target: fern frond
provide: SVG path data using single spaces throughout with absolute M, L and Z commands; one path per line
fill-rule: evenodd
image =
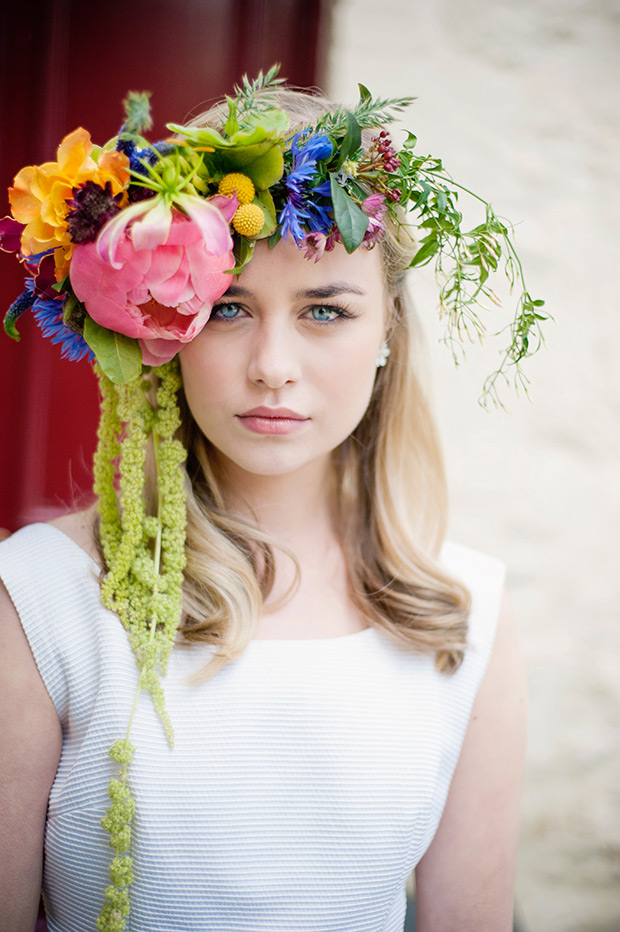
M 412 97 L 390 98 L 375 98 L 371 96 L 366 97 L 362 96 L 355 106 L 346 108 L 340 107 L 322 117 L 316 126 L 329 134 L 338 135 L 347 131 L 347 111 L 354 116 L 361 129 L 381 126 L 395 121 L 400 113 L 410 106 L 416 98 Z
M 242 79 L 241 86 L 235 84 L 234 92 L 239 114 L 243 114 L 249 111 L 264 110 L 272 108 L 274 97 L 269 92 L 285 83 L 283 78 L 278 77 L 280 64 L 276 62 L 264 75 L 262 69 L 254 80 L 250 81 L 246 73 Z

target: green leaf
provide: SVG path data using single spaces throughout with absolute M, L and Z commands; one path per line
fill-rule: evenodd
M 229 274 L 233 275 L 238 275 L 250 260 L 254 251 L 255 240 L 249 240 L 245 237 L 241 236 L 236 236 L 234 246 L 235 267 L 231 270 Z
M 73 291 L 69 291 L 66 298 L 63 309 L 63 323 L 72 330 L 77 333 L 82 334 L 87 313 L 83 303 L 78 300 Z
M 253 203 L 257 204 L 263 211 L 265 215 L 265 222 L 263 228 L 255 239 L 262 239 L 271 236 L 276 228 L 276 211 L 274 201 L 271 193 L 267 190 L 257 190 Z
M 66 326 L 72 315 L 80 303 L 74 293 L 68 295 L 63 308 L 63 322 Z
M 191 143 L 202 146 L 211 146 L 215 148 L 228 147 L 229 141 L 224 139 L 218 131 L 210 127 L 203 127 L 199 128 L 191 127 L 186 127 L 181 124 L 171 123 L 166 124 L 167 129 L 176 134 L 182 136 Z
M 340 185 L 335 174 L 330 172 L 331 194 L 334 212 L 334 218 L 346 250 L 351 254 L 361 243 L 368 226 L 369 218 L 352 199 Z
M 244 117 L 241 127 L 234 139 L 236 145 L 249 144 L 243 138 L 246 133 L 250 134 L 258 130 L 268 138 L 273 139 L 281 136 L 289 129 L 290 117 L 278 107 L 260 111 L 252 111 Z
M 142 371 L 142 354 L 140 346 L 137 340 L 114 332 L 100 326 L 91 317 L 87 316 L 84 322 L 84 339 L 94 353 L 103 371 L 111 381 L 117 384 L 124 384 L 140 375 Z
M 195 145 L 212 147 L 218 150 L 244 147 L 262 143 L 267 141 L 272 143 L 276 139 L 281 138 L 288 128 L 290 118 L 281 110 L 272 109 L 254 114 L 243 122 L 242 126 L 229 138 L 225 138 L 216 130 L 210 127 L 188 127 L 170 122 L 166 127 L 173 132 L 184 137 Z
M 251 179 L 257 189 L 266 189 L 272 186 L 281 179 L 284 171 L 284 161 L 282 152 L 278 145 L 270 142 L 243 147 L 226 152 L 222 161 L 227 170 L 241 171 Z
M 437 240 L 433 238 L 423 243 L 416 253 L 410 265 L 412 267 L 416 267 L 427 263 L 439 250 L 439 244 Z
M 25 291 L 11 304 L 4 317 L 3 324 L 6 334 L 18 343 L 21 338 L 16 326 L 16 322 L 23 313 L 31 308 L 34 300 L 34 294 Z
M 423 180 L 421 183 L 421 189 L 415 202 L 413 206 L 415 210 L 425 205 L 432 190 L 430 186 Z M 412 198 L 416 191 L 412 191 Z
M 358 86 L 360 95 L 360 102 L 371 100 L 372 99 L 372 95 L 368 88 L 364 85 L 358 82 Z
M 69 276 L 67 275 L 59 282 L 55 283 L 51 286 L 53 290 L 57 291 L 59 293 L 63 291 L 69 280 Z
M 227 96 L 226 98 L 228 106 L 228 115 L 225 123 L 223 127 L 225 134 L 229 137 L 233 136 L 238 131 L 239 127 L 237 116 L 237 106 L 235 100 Z
M 357 151 L 361 145 L 361 130 L 358 122 L 355 117 L 349 110 L 345 112 L 347 124 L 347 128 L 345 136 L 341 144 L 339 157 L 336 164 L 337 170 L 343 165 L 344 161 Z
M 274 248 L 281 239 L 282 237 L 281 231 L 279 227 L 277 227 L 273 234 L 269 238 L 268 243 L 270 249 Z

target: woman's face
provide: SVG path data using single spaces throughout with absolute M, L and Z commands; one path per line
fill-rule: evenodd
M 384 338 L 387 314 L 380 251 L 359 249 L 350 256 L 340 244 L 316 263 L 305 258 L 293 242 L 282 241 L 271 250 L 265 241 L 257 244 L 254 257 L 239 277 L 233 277 L 227 293 L 214 305 L 211 317 L 201 334 L 183 348 L 180 357 L 185 394 L 191 413 L 204 435 L 220 453 L 223 468 L 233 465 L 252 475 L 285 475 L 312 465 L 326 470 L 330 453 L 355 429 L 367 407 L 375 381 L 377 352 Z

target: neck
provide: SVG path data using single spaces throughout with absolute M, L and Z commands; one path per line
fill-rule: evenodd
M 299 608 L 299 599 L 308 598 L 313 600 L 317 590 L 327 587 L 331 591 L 339 591 L 346 586 L 346 573 L 335 517 L 335 478 L 327 457 L 324 462 L 309 464 L 298 471 L 284 475 L 266 476 L 246 473 L 231 463 L 223 464 L 226 486 L 225 498 L 229 507 L 245 515 L 258 524 L 276 543 L 273 553 L 275 561 L 275 581 L 265 605 L 265 612 L 273 617 L 282 606 L 290 605 L 291 593 L 295 593 L 295 603 Z
M 257 475 L 244 472 L 233 464 L 227 463 L 225 469 L 227 489 L 226 497 L 229 507 L 255 520 L 263 530 L 279 539 L 294 550 L 303 549 L 303 541 L 316 541 L 317 536 L 327 539 L 334 539 L 333 490 L 333 475 L 328 461 L 318 464 L 312 463 L 295 472 L 284 475 Z

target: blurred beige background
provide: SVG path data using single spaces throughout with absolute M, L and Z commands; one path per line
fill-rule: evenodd
M 455 178 L 491 199 L 496 210 L 518 224 L 517 239 L 533 297 L 544 297 L 555 322 L 545 326 L 547 348 L 527 364 L 532 404 L 503 392 L 508 412 L 481 410 L 476 403 L 484 377 L 497 363 L 498 346 L 468 349 L 467 365 L 455 371 L 449 353 L 439 342 L 432 275 L 416 273 L 411 287 L 427 327 L 452 489 L 452 537 L 501 556 L 509 564 L 509 583 L 519 616 L 529 681 L 531 719 L 517 895 L 518 910 L 528 932 L 619 932 L 620 928 L 620 450 L 620 303 L 617 293 L 620 250 L 620 2 L 608 0 L 448 0 L 336 0 L 325 90 L 338 100 L 355 100 L 358 80 L 380 95 L 414 94 L 419 98 L 403 122 L 418 135 L 418 151 L 440 156 Z

